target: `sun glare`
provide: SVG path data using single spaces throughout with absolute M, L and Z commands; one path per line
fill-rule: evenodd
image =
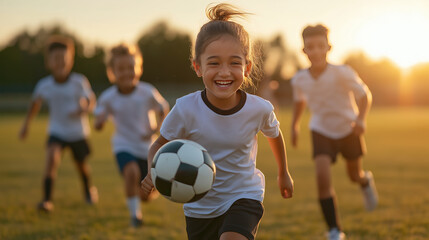
M 401 67 L 406 68 L 422 62 L 429 62 L 429 17 L 418 13 L 391 13 L 379 15 L 377 18 L 370 19 L 363 25 L 357 36 L 358 43 L 362 48 L 370 57 L 377 58 L 387 57 Z

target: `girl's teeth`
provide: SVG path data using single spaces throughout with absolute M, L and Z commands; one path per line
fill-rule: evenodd
M 227 85 L 232 83 L 232 81 L 216 81 L 216 84 L 223 85 Z

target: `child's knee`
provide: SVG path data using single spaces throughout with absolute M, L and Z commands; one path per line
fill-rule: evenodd
M 358 172 L 349 172 L 348 176 L 349 176 L 350 181 L 354 183 L 360 182 L 361 178 L 361 177 Z

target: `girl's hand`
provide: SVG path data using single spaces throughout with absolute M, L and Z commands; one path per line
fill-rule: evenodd
M 294 186 L 293 180 L 288 171 L 286 174 L 279 174 L 278 179 L 278 183 L 280 191 L 281 194 L 283 198 L 290 198 L 293 196 Z
M 147 196 L 145 197 L 148 197 L 154 189 L 154 186 L 151 178 L 151 174 L 149 172 L 146 177 L 141 181 L 141 189 L 143 190 L 143 194 Z

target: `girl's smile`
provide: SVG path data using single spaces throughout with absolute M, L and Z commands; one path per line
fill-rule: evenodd
M 213 105 L 221 109 L 229 109 L 235 106 L 239 100 L 239 95 L 237 95 L 237 91 L 241 86 L 244 80 L 248 75 L 251 69 L 251 65 L 250 61 L 247 61 L 242 49 L 241 45 L 235 38 L 228 34 L 224 34 L 217 39 L 209 43 L 200 57 L 200 63 L 195 61 L 193 62 L 195 70 L 198 76 L 203 78 L 204 84 L 207 90 L 207 98 Z

